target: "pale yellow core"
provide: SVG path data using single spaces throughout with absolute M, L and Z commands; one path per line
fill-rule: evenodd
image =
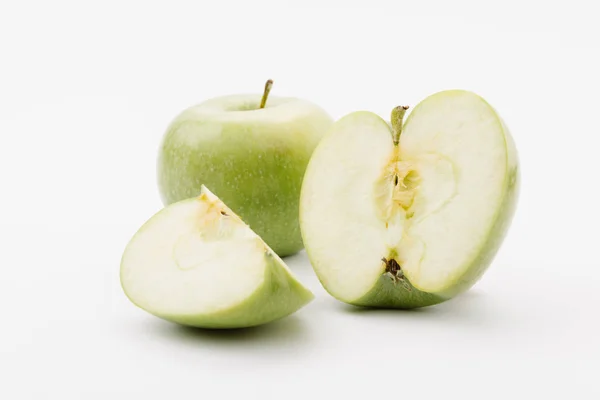
M 380 210 L 379 217 L 385 224 L 388 250 L 388 257 L 393 256 L 401 265 L 409 260 L 420 261 L 425 246 L 416 238 L 411 236 L 411 225 L 426 218 L 449 202 L 456 194 L 457 181 L 452 163 L 441 155 L 433 153 L 423 155 L 405 160 L 401 159 L 401 150 L 400 146 L 395 146 L 389 162 L 384 168 L 380 178 L 376 181 L 373 189 L 375 202 Z
M 249 238 L 253 238 L 249 231 L 240 229 L 240 221 L 226 210 L 222 202 L 218 200 L 211 200 L 205 193 L 198 198 L 202 205 L 195 219 L 196 223 L 193 228 L 179 235 L 173 247 L 173 258 L 178 268 L 182 270 L 188 270 L 196 268 L 202 265 L 209 265 L 207 261 L 221 259 L 227 250 L 221 243 L 224 241 L 241 238 L 240 233 Z M 208 250 L 199 252 L 199 247 Z

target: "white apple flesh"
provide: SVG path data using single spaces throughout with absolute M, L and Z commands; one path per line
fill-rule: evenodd
M 480 97 L 470 92 L 454 90 L 437 93 L 423 100 L 402 124 L 403 108 L 394 109 L 392 127 L 373 112 L 357 112 L 347 115 L 337 122 L 317 147 L 308 165 L 303 184 L 300 203 L 300 223 L 306 251 L 322 284 L 331 295 L 345 302 L 362 306 L 408 308 L 427 306 L 445 301 L 470 288 L 483 274 L 499 249 L 512 219 L 518 195 L 518 162 L 516 149 L 509 131 L 495 110 Z
M 312 300 L 313 294 L 298 282 L 285 264 L 238 216 L 203 185 L 200 196 L 171 204 L 150 218 L 139 230 L 127 245 L 121 261 L 121 283 L 126 294 L 133 303 L 155 316 L 184 325 L 209 328 L 239 328 L 263 324 L 291 314 Z

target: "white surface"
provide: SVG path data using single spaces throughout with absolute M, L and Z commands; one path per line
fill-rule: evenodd
M 0 212 L 0 311 L 0 399 L 69 399 L 257 398 L 455 398 L 484 399 L 529 398 L 598 399 L 600 391 L 596 378 L 600 360 L 600 263 L 598 259 L 599 192 L 597 174 L 600 169 L 598 114 L 599 31 L 593 1 L 389 2 L 373 0 L 359 10 L 357 1 L 306 1 L 301 8 L 280 2 L 253 1 L 243 9 L 230 2 L 74 2 L 1 2 L 0 11 L 0 177 L 2 192 Z M 302 254 L 289 260 L 290 265 L 317 294 L 317 299 L 294 316 L 257 330 L 223 333 L 185 330 L 153 318 L 130 304 L 118 284 L 118 265 L 126 241 L 160 207 L 155 174 L 156 149 L 166 125 L 185 107 L 216 95 L 261 91 L 267 77 L 274 79 L 273 95 L 305 97 L 319 103 L 335 117 L 363 108 L 387 116 L 394 105 L 415 103 L 435 91 L 456 87 L 476 91 L 497 108 L 511 129 L 520 153 L 524 181 L 519 207 L 511 232 L 489 272 L 471 292 L 446 304 L 416 312 L 360 311 L 336 301 L 322 291 Z

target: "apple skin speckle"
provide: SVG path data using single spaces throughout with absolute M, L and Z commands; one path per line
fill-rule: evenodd
M 269 96 L 266 109 L 252 110 L 250 105 L 260 99 L 260 95 L 239 95 L 215 98 L 183 111 L 169 126 L 163 138 L 159 151 L 157 171 L 160 195 L 165 205 L 198 195 L 203 184 L 208 187 L 227 204 L 280 256 L 292 255 L 303 248 L 299 224 L 299 196 L 305 170 L 313 150 L 333 122 L 330 116 L 318 106 L 304 100 Z

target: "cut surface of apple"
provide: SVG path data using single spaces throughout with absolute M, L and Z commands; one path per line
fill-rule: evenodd
M 167 320 L 185 325 L 212 328 L 230 328 L 247 327 L 262 324 L 291 314 L 312 300 L 313 294 L 300 284 L 280 258 L 231 210 L 204 186 L 199 197 L 181 201 L 167 206 L 152 217 L 142 226 L 127 245 L 121 261 L 121 283 L 126 294 L 133 303 L 150 313 Z
M 480 97 L 468 91 L 452 90 L 437 93 L 425 99 L 411 113 L 403 125 L 404 109 L 398 108 L 392 114 L 392 126 L 374 113 L 357 111 L 340 119 L 318 145 L 309 163 L 302 187 L 300 221 L 306 251 L 321 282 L 327 291 L 340 300 L 356 305 L 409 308 L 431 305 L 447 300 L 471 287 L 486 270 L 501 244 L 512 219 L 518 195 L 518 167 L 517 152 L 509 132 L 496 111 Z

